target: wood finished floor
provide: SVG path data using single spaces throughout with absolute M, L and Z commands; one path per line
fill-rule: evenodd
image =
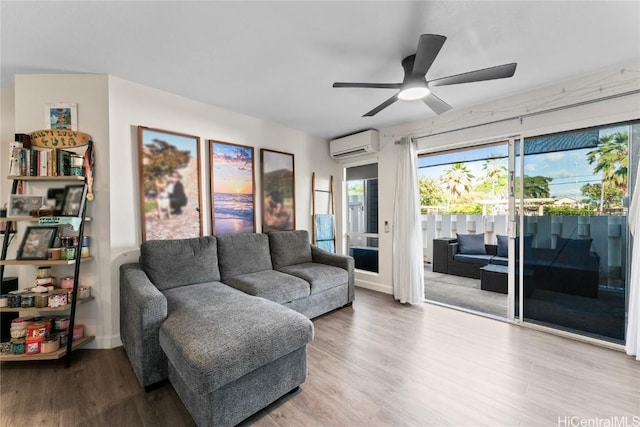
M 557 426 L 559 418 L 574 417 L 578 420 L 625 418 L 629 425 L 638 425 L 640 413 L 640 363 L 620 352 L 432 305 L 400 306 L 389 295 L 358 289 L 354 305 L 314 320 L 315 338 L 309 349 L 309 374 L 299 392 L 285 397 L 242 424 L 268 427 L 289 426 Z M 73 367 L 64 370 L 63 362 L 37 362 L 3 363 L 0 369 L 0 426 L 192 426 L 193 422 L 171 386 L 167 384 L 147 393 L 139 386 L 122 348 L 107 350 L 82 350 L 74 352 Z

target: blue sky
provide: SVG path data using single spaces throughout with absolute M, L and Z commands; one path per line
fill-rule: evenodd
M 579 188 L 588 183 L 592 184 L 601 182 L 600 174 L 595 175 L 593 171 L 594 165 L 590 165 L 587 160 L 586 155 L 591 148 L 526 155 L 524 167 L 525 175 L 532 176 L 544 176 L 554 178 L 550 183 L 551 197 L 567 197 L 581 199 L 582 195 Z M 506 144 L 482 147 L 475 149 L 421 157 L 419 161 L 419 175 L 431 178 L 438 182 L 441 175 L 456 162 L 464 162 L 475 177 L 474 185 L 485 176 L 485 172 L 482 168 L 487 158 L 498 157 L 506 167 L 508 150 Z M 624 130 L 629 127 L 606 128 L 600 131 L 600 135 Z M 430 164 L 435 166 L 422 167 Z M 519 158 L 515 161 L 519 164 Z

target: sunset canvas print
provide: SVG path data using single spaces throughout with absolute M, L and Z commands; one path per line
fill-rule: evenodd
M 255 232 L 254 179 L 254 151 L 252 147 L 216 141 L 210 141 L 211 165 L 212 217 L 213 231 L 214 235 L 248 232 Z

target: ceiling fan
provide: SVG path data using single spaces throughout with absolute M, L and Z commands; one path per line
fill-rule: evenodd
M 412 101 L 422 99 L 425 104 L 437 114 L 441 114 L 452 109 L 451 106 L 431 92 L 431 87 L 475 82 L 513 77 L 517 64 L 513 63 L 506 64 L 427 81 L 425 76 L 446 41 L 446 37 L 441 35 L 424 34 L 420 36 L 416 54 L 408 56 L 402 60 L 402 66 L 404 70 L 404 77 L 402 83 L 360 83 L 338 82 L 333 83 L 333 88 L 369 88 L 398 89 L 399 91 L 390 98 L 370 111 L 363 115 L 363 117 L 371 117 L 378 113 L 398 100 Z

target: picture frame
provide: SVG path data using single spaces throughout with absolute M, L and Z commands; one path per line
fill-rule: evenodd
M 61 211 L 61 216 L 69 216 L 76 217 L 81 216 L 86 200 L 87 186 L 84 184 L 78 184 L 74 185 L 69 185 L 65 186 L 62 200 Z
M 192 135 L 142 126 L 138 126 L 138 157 L 139 169 L 141 233 L 142 241 L 191 238 L 203 236 L 202 218 L 200 138 Z
M 8 217 L 31 217 L 30 211 L 39 209 L 43 206 L 44 200 L 43 196 L 38 196 L 18 194 L 11 194 L 9 197 L 8 208 Z
M 17 253 L 17 259 L 24 260 L 44 260 L 48 259 L 48 250 L 52 245 L 57 233 L 58 227 L 56 226 L 31 226 L 27 227 L 21 244 Z
M 217 235 L 237 233 L 252 233 L 256 231 L 255 214 L 255 197 L 254 148 L 249 146 L 213 140 L 209 140 L 211 209 L 212 234 Z
M 58 130 L 67 130 L 78 131 L 77 112 L 77 103 L 53 103 L 45 105 L 45 129 Z
M 295 230 L 295 166 L 293 154 L 261 148 L 260 155 L 261 164 L 262 202 L 262 229 L 263 233 L 274 231 Z

